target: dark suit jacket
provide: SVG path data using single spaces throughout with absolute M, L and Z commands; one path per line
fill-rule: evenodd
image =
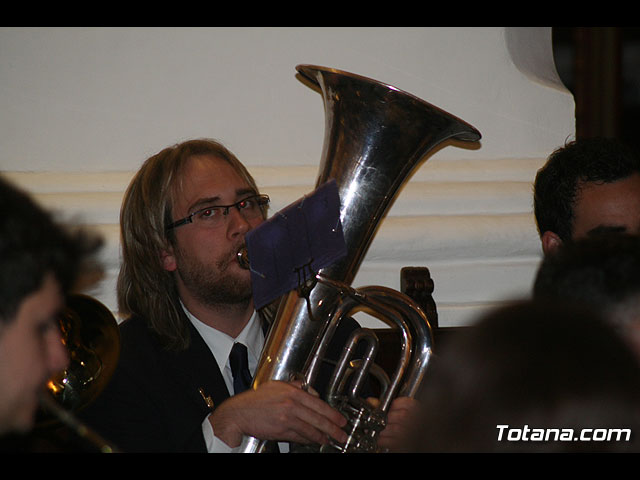
M 198 390 L 202 389 L 217 406 L 230 396 L 215 360 L 204 341 L 195 328 L 191 326 L 191 345 L 187 350 L 180 352 L 166 351 L 141 318 L 131 318 L 121 324 L 121 352 L 117 368 L 111 380 L 99 398 L 80 416 L 88 425 L 125 452 L 206 452 L 201 426 L 210 410 Z M 352 319 L 342 322 L 334 338 L 334 345 L 342 346 L 350 332 L 359 326 Z M 333 349 L 334 353 L 340 351 L 342 347 Z

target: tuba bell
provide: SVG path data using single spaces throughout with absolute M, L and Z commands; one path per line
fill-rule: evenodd
M 377 339 L 367 328 L 356 331 L 340 360 L 330 384 L 327 401 L 345 414 L 349 420 L 347 445 L 325 445 L 321 451 L 364 452 L 377 451 L 376 435 L 384 426 L 387 410 L 395 395 L 415 396 L 432 351 L 432 336 L 427 316 L 410 298 L 397 291 L 382 287 L 350 288 L 351 284 L 380 223 L 398 192 L 427 153 L 450 138 L 468 143 L 477 141 L 482 137 L 475 128 L 452 115 L 410 94 L 375 80 L 335 69 L 309 65 L 298 65 L 296 69 L 303 81 L 322 94 L 325 114 L 325 134 L 321 161 L 316 187 L 334 179 L 338 186 L 340 201 L 340 216 L 347 252 L 345 257 L 315 273 L 307 288 L 290 291 L 282 301 L 270 330 L 253 382 L 254 389 L 266 381 L 302 378 L 305 385 L 312 385 L 326 345 L 343 317 L 363 310 L 379 318 L 392 327 L 400 330 L 402 338 L 402 361 L 390 379 L 383 373 L 377 375 L 369 355 L 355 362 L 349 356 L 356 342 L 367 342 L 370 353 L 375 354 Z M 358 400 L 357 395 L 365 369 L 380 378 L 384 387 L 382 396 L 375 408 Z M 244 437 L 240 450 L 247 453 L 264 451 L 265 441 L 251 437 Z M 347 390 L 345 376 L 354 378 Z

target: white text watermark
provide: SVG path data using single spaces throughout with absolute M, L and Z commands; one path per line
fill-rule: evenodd
M 547 442 L 551 441 L 570 442 L 576 441 L 589 442 L 601 442 L 610 441 L 629 442 L 631 439 L 631 429 L 627 428 L 585 428 L 576 430 L 572 428 L 534 428 L 527 426 L 515 428 L 508 425 L 497 425 L 498 434 L 497 437 L 498 441 L 519 442 L 525 441 L 538 442 Z

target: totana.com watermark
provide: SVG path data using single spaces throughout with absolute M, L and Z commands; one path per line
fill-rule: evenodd
M 575 441 L 592 442 L 619 441 L 628 443 L 631 439 L 631 429 L 627 428 L 586 428 L 577 430 L 570 428 L 532 428 L 527 425 L 521 428 L 515 428 L 508 425 L 497 425 L 498 435 L 497 437 L 498 441 L 518 442 L 525 441 L 537 442 L 561 441 L 571 442 Z

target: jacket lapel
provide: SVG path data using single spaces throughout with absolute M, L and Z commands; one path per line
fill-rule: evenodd
M 223 378 L 216 361 L 206 344 L 195 328 L 190 324 L 191 341 L 189 348 L 183 351 L 171 354 L 171 358 L 167 367 L 173 371 L 173 377 L 185 394 L 205 412 L 213 410 L 208 401 L 212 402 L 214 408 L 230 396 Z

